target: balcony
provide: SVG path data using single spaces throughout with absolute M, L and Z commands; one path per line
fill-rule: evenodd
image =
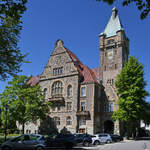
M 64 102 L 64 98 L 62 94 L 56 94 L 58 95 L 54 95 L 48 99 L 52 102 Z
M 89 116 L 90 112 L 89 114 L 89 111 L 79 111 L 75 114 L 78 116 Z

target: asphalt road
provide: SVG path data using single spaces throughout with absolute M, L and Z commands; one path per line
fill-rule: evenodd
M 85 150 L 83 149 L 87 150 L 150 150 L 150 140 L 142 140 L 140 141 L 125 141 L 117 143 L 106 144 L 93 147 L 83 147 L 85 148 L 80 150 Z

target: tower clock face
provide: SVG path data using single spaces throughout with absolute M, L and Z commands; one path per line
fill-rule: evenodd
M 111 50 L 107 52 L 107 57 L 109 62 L 113 62 L 113 50 Z

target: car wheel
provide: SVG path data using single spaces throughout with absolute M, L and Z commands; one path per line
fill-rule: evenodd
M 106 143 L 108 143 L 108 144 L 112 142 L 109 140 L 107 140 Z
M 38 150 L 44 150 L 44 148 L 40 146 L 39 146 L 35 149 Z
M 84 141 L 83 144 L 83 146 L 87 146 L 85 147 L 89 146 L 89 142 L 88 141 Z
M 4 150 L 10 150 L 12 149 L 8 146 L 5 146 L 1 149 Z
M 99 141 L 95 141 L 94 144 L 95 145 L 99 145 L 101 143 Z

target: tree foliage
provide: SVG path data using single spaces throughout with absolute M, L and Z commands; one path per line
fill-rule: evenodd
M 21 19 L 22 15 L 26 9 L 25 3 L 26 5 L 27 0 L 0 0 L 0 80 L 4 80 L 8 78 L 9 75 L 16 75 L 17 72 L 21 71 L 20 68 L 22 62 L 24 62 L 24 59 L 26 55 L 22 55 L 20 50 L 18 47 L 18 43 L 19 39 L 20 31 L 22 28 L 22 23 Z
M 24 76 L 15 76 L 10 83 L 9 81 L 8 84 L 9 86 L 6 87 L 4 91 L 0 96 L 1 100 L 1 107 L 2 113 L 1 117 L 3 122 L 3 126 L 5 123 L 5 117 L 6 119 L 5 110 L 5 106 L 8 105 L 8 114 L 7 112 L 8 117 L 14 120 L 19 122 L 19 124 L 22 124 L 23 130 L 23 134 L 24 132 L 24 126 L 26 122 L 31 121 L 33 122 L 39 119 L 45 119 L 46 115 L 49 113 L 49 109 L 51 105 L 51 103 L 47 101 L 45 101 L 45 99 L 43 95 L 39 85 L 29 86 L 31 85 L 26 84 L 28 79 L 28 77 Z M 9 120 L 8 118 L 8 122 L 9 124 Z
M 135 4 L 137 7 L 139 11 L 141 11 L 140 19 L 141 17 L 141 19 L 145 19 L 149 13 L 150 11 L 150 0 L 123 0 L 122 3 L 123 6 L 127 6 L 132 3 L 136 3 Z M 110 5 L 111 5 L 117 0 L 95 0 L 97 1 L 101 1 L 106 2 Z
M 117 92 L 117 93 L 119 96 L 118 103 L 119 107 L 117 111 L 115 113 L 114 111 L 113 118 L 115 120 L 120 120 L 126 122 L 134 123 L 137 121 L 144 119 L 145 113 L 145 109 L 147 108 L 147 104 L 145 100 L 145 97 L 148 96 L 148 92 L 145 89 L 146 83 L 144 79 L 144 72 L 143 65 L 137 61 L 139 60 L 137 59 L 132 56 L 131 56 L 129 60 L 125 65 L 123 69 L 119 75 L 117 77 L 115 84 Z

